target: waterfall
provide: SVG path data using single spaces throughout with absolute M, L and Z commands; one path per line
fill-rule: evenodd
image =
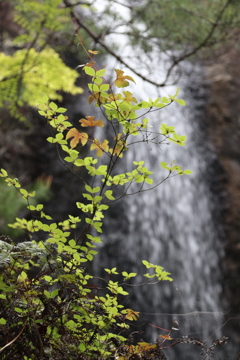
M 221 262 L 223 254 L 220 232 L 214 221 L 214 205 L 208 183 L 207 176 L 210 160 L 213 155 L 208 148 L 205 142 L 203 133 L 198 125 L 203 115 L 201 99 L 191 97 L 191 91 L 181 91 L 181 97 L 186 100 L 187 106 L 183 108 L 176 104 L 154 113 L 150 117 L 157 131 L 161 123 L 176 127 L 178 135 L 187 135 L 187 144 L 184 148 L 174 144 L 162 145 L 160 149 L 154 145 L 143 143 L 128 153 L 124 171 L 130 168 L 132 161 L 145 160 L 147 165 L 154 174 L 156 184 L 167 175 L 167 171 L 160 167 L 160 161 L 165 161 L 169 163 L 174 160 L 185 169 L 190 169 L 194 172 L 189 176 L 177 176 L 168 180 L 150 192 L 143 192 L 120 200 L 123 204 L 114 206 L 112 215 L 105 222 L 105 233 L 97 262 L 105 267 L 110 268 L 117 266 L 119 270 L 139 273 L 144 271 L 140 261 L 144 259 L 152 263 L 163 266 L 166 271 L 170 272 L 174 281 L 162 283 L 153 286 L 133 287 L 128 305 L 141 313 L 143 323 L 149 323 L 168 329 L 174 320 L 178 321 L 181 329 L 180 336 L 189 335 L 197 338 L 206 339 L 212 334 L 212 338 L 216 338 L 221 335 L 220 327 L 222 316 L 220 300 L 221 294 Z M 155 89 L 138 82 L 137 95 L 141 98 L 156 98 Z M 179 357 L 181 348 L 185 359 L 193 354 L 191 345 L 175 348 Z M 156 336 L 163 333 L 150 326 L 146 326 L 147 337 L 153 341 Z M 170 89 L 163 89 L 168 93 L 175 93 Z M 196 87 L 202 85 L 195 82 Z

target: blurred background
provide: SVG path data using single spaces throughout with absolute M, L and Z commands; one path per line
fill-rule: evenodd
M 77 66 L 91 61 L 86 50 L 98 51 L 93 60 L 98 68 L 107 68 L 110 82 L 114 68 L 121 69 L 136 80 L 137 85 L 130 88 L 138 101 L 174 94 L 177 86 L 181 88 L 180 97 L 186 101 L 185 108 L 174 104 L 168 108 L 152 114 L 149 120 L 157 129 L 162 122 L 175 127 L 178 134 L 187 136 L 187 145 L 180 149 L 174 144 L 158 149 L 144 143 L 125 158 L 121 165 L 123 171 L 131 167 L 132 161 L 145 159 L 157 183 L 167 175 L 165 170 L 160 168 L 159 162 L 176 160 L 177 164 L 194 172 L 188 177 L 179 176 L 164 183 L 152 192 L 127 197 L 113 206 L 105 220 L 103 242 L 94 265 L 94 271 L 98 274 L 103 266 L 109 268 L 117 266 L 119 270 L 142 272 L 141 259 L 161 265 L 173 275 L 173 283 L 134 288 L 129 298 L 129 307 L 139 311 L 145 340 L 152 341 L 162 332 L 148 323 L 168 329 L 174 320 L 179 322 L 180 334 L 211 341 L 221 336 L 229 336 L 228 344 L 218 350 L 216 358 L 235 360 L 240 352 L 240 119 L 240 4 L 238 0 L 147 0 L 81 0 L 7 0 L 0 3 L 0 166 L 19 179 L 24 187 L 36 191 L 35 201 L 45 203 L 45 210 L 57 221 L 63 221 L 69 213 L 79 216 L 75 203 L 81 196 L 81 188 L 78 182 L 56 158 L 56 152 L 45 139 L 51 135 L 45 121 L 36 110 L 37 99 L 45 95 L 68 109 L 67 115 L 74 124 L 84 116 L 97 114 L 97 109 L 88 104 L 88 77 Z M 8 235 L 15 241 L 27 240 L 29 236 L 7 226 L 17 218 L 30 216 L 24 202 L 13 189 L 0 180 L 0 235 Z M 168 358 L 187 359 L 198 358 L 199 354 L 188 344 L 175 349 L 167 349 Z

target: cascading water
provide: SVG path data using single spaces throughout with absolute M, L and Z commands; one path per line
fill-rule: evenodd
M 167 329 L 171 326 L 173 320 L 177 320 L 180 326 L 180 336 L 187 335 L 206 340 L 212 332 L 213 339 L 221 335 L 220 327 L 222 315 L 220 302 L 221 286 L 220 262 L 223 256 L 222 246 L 219 234 L 219 229 L 215 225 L 213 213 L 214 207 L 206 178 L 209 157 L 213 156 L 204 144 L 204 137 L 198 126 L 200 120 L 203 113 L 197 109 L 200 104 L 186 92 L 181 94 L 187 103 L 187 107 L 182 108 L 176 104 L 151 115 L 153 125 L 158 130 L 161 123 L 176 127 L 177 134 L 187 135 L 187 145 L 182 148 L 175 144 L 163 145 L 159 148 L 151 144 L 143 143 L 128 153 L 125 171 L 131 166 L 133 160 L 139 161 L 144 159 L 149 169 L 154 171 L 155 183 L 164 178 L 167 172 L 160 167 L 160 161 L 171 163 L 173 159 L 184 169 L 190 169 L 194 172 L 189 176 L 178 176 L 168 180 L 151 192 L 144 192 L 122 199 L 122 206 L 114 208 L 112 217 L 106 220 L 105 238 L 98 259 L 98 264 L 108 268 L 116 266 L 121 270 L 145 272 L 140 263 L 142 259 L 163 266 L 165 270 L 171 273 L 174 280 L 173 284 L 168 282 L 152 286 L 136 287 L 132 290 L 129 305 L 135 310 L 141 312 L 143 322 L 151 323 Z M 138 98 L 156 98 L 154 89 L 149 88 L 146 92 L 146 85 L 139 86 L 138 80 Z M 185 360 L 192 355 L 192 346 L 176 348 L 179 360 L 181 353 Z M 162 333 L 149 326 L 145 329 L 149 339 L 153 340 L 156 336 Z M 173 93 L 172 89 L 163 89 L 168 93 Z

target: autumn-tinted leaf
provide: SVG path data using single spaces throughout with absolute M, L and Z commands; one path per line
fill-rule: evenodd
M 120 159 L 123 155 L 123 151 L 126 150 L 127 150 L 126 143 L 126 142 L 122 136 L 121 132 L 120 134 L 119 132 L 115 138 L 114 136 L 114 140 L 116 140 L 116 143 L 114 148 L 109 150 L 113 155 L 116 155 L 120 157 Z
M 85 145 L 87 143 L 88 139 L 88 134 L 86 133 L 81 133 L 75 128 L 73 128 L 69 130 L 66 136 L 66 140 L 72 137 L 74 138 L 70 141 L 70 145 L 72 149 L 73 148 L 77 146 L 80 141 L 82 145 Z
M 134 97 L 133 97 L 131 92 L 127 91 L 123 91 L 123 93 L 125 96 L 124 102 L 125 101 L 131 104 L 133 103 L 131 102 L 133 102 L 137 103 L 137 99 Z
M 93 91 L 91 95 L 88 98 L 88 103 L 91 104 L 92 102 L 96 100 L 97 102 L 97 104 L 103 104 L 107 102 L 108 100 L 109 102 L 109 97 L 107 93 L 98 91 Z
M 87 126 L 94 127 L 94 126 L 103 127 L 104 125 L 104 124 L 102 120 L 94 120 L 95 117 L 93 116 L 85 116 L 87 117 L 80 119 L 82 120 L 79 120 L 82 126 L 85 127 L 89 127 Z
M 119 93 L 115 94 L 111 93 L 110 95 L 109 93 L 109 101 L 114 101 L 123 99 L 122 94 Z
M 96 62 L 94 61 L 92 62 L 90 62 L 86 64 L 85 65 L 83 69 L 86 67 L 93 67 L 94 66 Z
M 125 87 L 126 87 L 130 84 L 129 83 L 130 80 L 131 81 L 135 83 L 135 81 L 131 76 L 125 75 L 124 76 L 124 71 L 117 69 L 115 69 L 115 70 L 117 77 L 115 81 L 114 82 L 115 85 L 120 88 Z M 129 80 L 128 82 L 127 80 L 128 80 Z
M 126 313 L 125 318 L 131 321 L 136 321 L 139 316 L 139 312 L 134 311 L 130 309 L 126 309 L 127 315 Z
M 108 141 L 109 140 L 104 139 L 102 143 L 100 143 L 98 139 L 94 139 L 94 143 L 91 145 L 90 150 L 98 149 L 97 150 L 97 156 L 100 157 L 103 155 L 103 151 L 107 152 L 109 150 Z
M 160 337 L 167 340 L 172 340 L 172 338 L 168 335 L 159 335 L 159 337 Z
M 94 54 L 94 55 L 99 54 L 99 51 L 96 51 L 88 50 L 89 53 Z
M 141 351 L 148 351 L 148 350 L 156 348 L 157 345 L 151 344 L 144 342 L 138 342 L 138 344 L 140 348 Z

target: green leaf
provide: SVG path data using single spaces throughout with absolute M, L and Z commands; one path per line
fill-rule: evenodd
M 92 188 L 88 185 L 86 183 L 85 188 L 88 192 L 92 193 Z
M 0 325 L 5 325 L 6 324 L 6 320 L 4 318 L 0 318 Z
M 115 270 L 118 268 L 114 267 L 111 269 L 104 268 L 106 269 L 104 269 L 107 273 L 112 274 L 120 274 Z
M 173 138 L 167 138 L 171 141 L 181 146 L 185 146 L 185 142 L 187 138 L 186 136 L 180 136 L 176 134 L 173 134 Z
M 92 193 L 96 193 L 100 191 L 100 187 L 96 187 L 92 189 Z
M 73 249 L 76 245 L 76 244 L 75 240 L 71 239 L 69 242 L 69 244 Z
M 56 112 L 60 113 L 64 113 L 68 110 L 65 108 L 59 107 L 61 108 L 57 108 Z
M 20 308 L 16 307 L 14 307 L 14 310 L 19 313 L 22 313 L 24 311 Z
M 86 184 L 85 187 L 86 190 L 91 193 L 96 193 L 100 191 L 100 187 L 91 188 L 90 186 Z
M 102 84 L 100 87 L 100 91 L 108 91 L 109 89 L 109 84 Z
M 97 71 L 96 72 L 96 76 L 99 77 L 103 77 L 105 75 L 106 71 L 106 69 L 101 69 Z
M 190 170 L 184 170 L 183 173 L 187 175 L 192 174 L 192 171 Z
M 168 163 L 164 162 L 160 162 L 161 167 L 162 167 L 167 170 L 170 170 L 170 166 L 169 168 Z
M 153 179 L 147 178 L 144 179 L 144 180 L 146 183 L 150 185 L 153 184 Z
M 186 105 L 185 101 L 182 99 L 175 99 L 173 100 L 179 104 L 179 105 L 184 106 Z
M 36 210 L 39 211 L 43 209 L 43 204 L 39 204 L 36 206 Z
M 95 73 L 96 74 L 94 69 L 93 68 L 89 66 L 85 66 L 84 69 L 84 70 L 87 75 L 95 77 Z
M 85 352 L 86 348 L 86 346 L 82 343 L 80 343 L 80 345 L 78 347 L 81 352 Z
M 20 189 L 20 193 L 23 195 L 28 195 L 28 192 L 24 189 Z
M 48 137 L 47 140 L 47 141 L 51 143 L 55 143 L 58 141 L 52 137 Z
M 102 242 L 100 238 L 101 237 L 95 237 L 89 234 L 86 235 L 88 239 L 92 240 L 93 242 L 100 243 Z
M 90 90 L 90 91 L 95 92 L 99 92 L 100 90 L 99 91 L 99 86 L 95 84 L 88 84 L 88 86 Z
M 28 277 L 26 272 L 24 271 L 22 271 L 19 277 L 21 278 L 21 281 L 26 280 Z
M 37 210 L 36 209 L 36 207 L 32 205 L 26 207 L 31 211 Z
M 45 104 L 48 103 L 49 99 L 47 95 L 44 95 L 41 99 L 41 103 Z
M 114 191 L 110 190 L 107 190 L 104 194 L 107 198 L 107 199 L 111 200 L 115 200 L 116 199 L 112 196 L 112 192 Z
M 5 169 L 1 169 L 1 173 L 0 176 L 4 177 L 8 176 L 8 174 L 6 170 Z
M 101 84 L 103 80 L 101 79 L 103 78 L 98 77 L 94 77 L 96 78 L 93 78 L 94 83 L 98 84 L 99 86 Z
M 144 264 L 147 268 L 151 268 L 152 266 L 152 264 L 145 260 L 142 260 L 143 266 Z
M 49 107 L 54 111 L 55 111 L 59 108 L 58 107 L 54 102 L 50 102 Z

